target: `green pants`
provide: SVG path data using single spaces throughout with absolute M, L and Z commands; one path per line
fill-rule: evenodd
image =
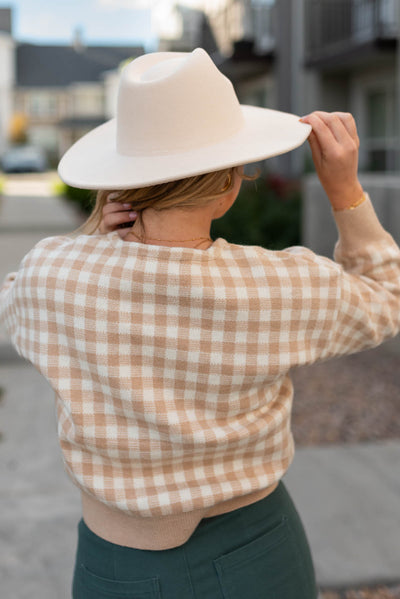
M 269 496 L 253 504 L 222 515 L 203 519 L 189 540 L 179 547 L 161 551 L 149 551 L 129 548 L 110 543 L 91 532 L 81 519 L 78 528 L 79 537 L 73 584 L 73 599 L 310 599 L 316 599 L 317 593 L 313 564 L 304 530 L 298 514 L 284 486 L 281 482 L 276 490 Z

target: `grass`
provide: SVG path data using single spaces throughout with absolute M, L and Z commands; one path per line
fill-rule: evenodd
M 54 196 L 62 196 L 66 194 L 66 192 L 67 186 L 59 178 L 55 178 L 51 185 L 51 190 Z

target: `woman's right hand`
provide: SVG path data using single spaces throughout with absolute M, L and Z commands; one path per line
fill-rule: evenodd
M 129 232 L 129 230 L 133 225 L 137 217 L 137 212 L 133 211 L 131 205 L 113 201 L 113 194 L 110 194 L 105 205 L 104 206 L 102 211 L 103 217 L 99 227 L 100 233 L 105 234 L 118 229 L 118 235 L 123 239 Z
M 350 113 L 335 112 L 331 113 L 316 111 L 302 118 L 300 121 L 312 125 L 312 131 L 308 139 L 311 149 L 313 159 L 318 177 L 334 209 L 341 210 L 348 208 L 362 197 L 363 190 L 358 178 L 358 158 L 359 140 L 356 125 L 353 117 Z

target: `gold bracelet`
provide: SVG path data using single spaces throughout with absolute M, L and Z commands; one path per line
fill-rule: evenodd
M 340 212 L 349 210 L 353 210 L 359 206 L 366 200 L 366 196 L 365 192 L 363 192 L 362 197 L 358 200 L 349 206 L 345 208 L 339 209 L 334 209 L 335 212 Z

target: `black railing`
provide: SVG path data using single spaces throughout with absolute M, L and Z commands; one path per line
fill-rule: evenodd
M 399 0 L 306 0 L 306 54 L 309 59 L 316 58 L 365 43 L 370 41 L 396 38 L 398 34 L 399 6 Z

